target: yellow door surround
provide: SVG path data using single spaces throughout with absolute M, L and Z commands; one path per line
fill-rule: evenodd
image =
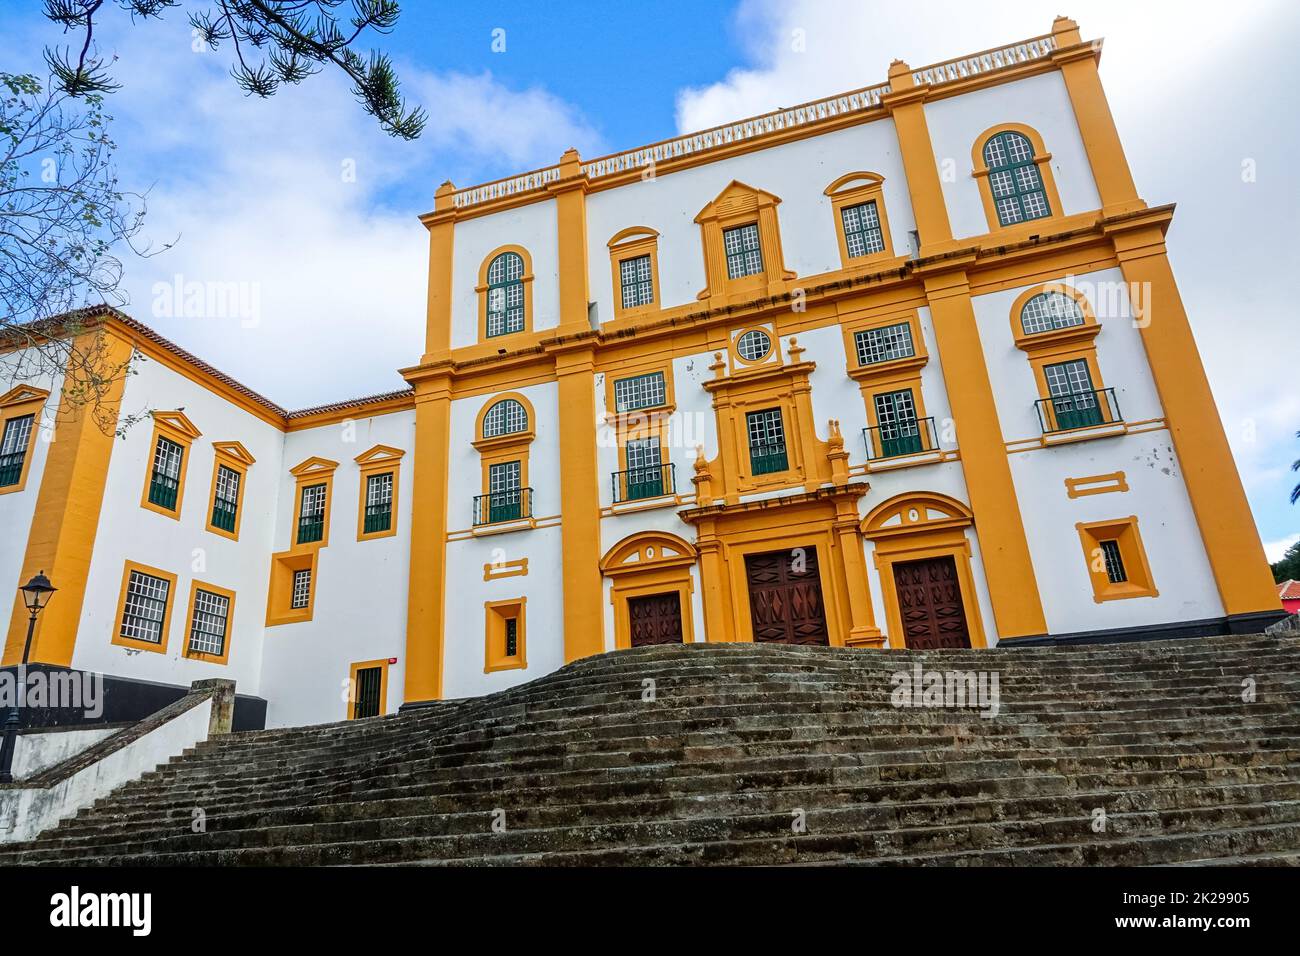
M 692 608 L 693 581 L 691 571 L 698 558 L 697 550 L 682 538 L 665 532 L 649 531 L 630 536 L 612 547 L 601 560 L 601 571 L 611 582 L 610 600 L 614 610 L 614 642 L 617 649 L 625 649 L 631 646 L 629 599 L 674 591 L 678 594 L 682 618 L 682 633 L 684 642 L 693 642 L 695 638 Z
M 861 523 L 862 535 L 874 544 L 873 560 L 879 574 L 891 648 L 905 647 L 904 633 L 893 567 L 900 563 L 939 557 L 953 557 L 956 568 L 971 646 L 977 648 L 987 647 L 971 565 L 971 548 L 966 529 L 973 527 L 973 515 L 965 505 L 946 495 L 925 492 L 901 494 L 875 507 Z
M 682 519 L 696 526 L 707 641 L 751 642 L 753 638 L 745 556 L 790 548 L 793 560 L 798 549 L 816 547 L 829 640 L 832 646 L 879 646 L 880 634 L 873 618 L 861 542 L 856 526 L 858 500 L 869 490 L 867 483 L 851 482 L 802 493 L 735 504 L 706 505 L 678 512 Z

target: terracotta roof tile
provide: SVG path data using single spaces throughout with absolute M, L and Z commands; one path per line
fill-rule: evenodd
M 1300 581 L 1290 580 L 1277 583 L 1279 599 L 1289 600 L 1294 599 L 1300 599 Z

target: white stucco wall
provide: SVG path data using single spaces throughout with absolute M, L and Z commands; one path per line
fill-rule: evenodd
M 976 179 L 972 175 L 972 149 L 981 135 L 998 123 L 1020 123 L 1035 129 L 1043 138 L 1065 215 L 1098 209 L 1101 204 L 1062 75 L 1055 71 L 952 97 L 926 102 L 925 113 L 953 235 L 957 238 L 981 235 L 990 230 Z
M 59 399 L 61 376 L 42 375 L 21 379 L 15 376 L 19 367 L 17 357 L 0 357 L 0 395 L 21 384 L 50 391 L 50 396 L 41 412 L 35 416 L 27 453 L 30 459 L 25 483 L 21 491 L 8 490 L 0 494 L 0 542 L 0 581 L 26 583 L 19 580 L 23 570 L 23 561 L 38 494 L 55 431 L 54 425 Z

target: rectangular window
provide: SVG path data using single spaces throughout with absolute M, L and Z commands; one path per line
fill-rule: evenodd
M 0 487 L 18 484 L 22 477 L 25 455 L 29 445 L 30 436 L 34 421 L 34 414 L 9 419 L 4 426 L 3 434 L 0 438 Z
M 363 529 L 365 533 L 387 531 L 391 526 L 392 508 L 393 476 L 392 472 L 368 476 L 367 484 L 365 513 Z
M 878 457 L 884 458 L 917 453 L 923 450 L 912 390 L 905 389 L 874 396 L 877 425 L 874 431 L 878 440 Z
M 883 252 L 885 247 L 878 210 L 875 199 L 862 204 L 846 207 L 841 210 L 841 216 L 847 250 L 850 258 L 855 258 Z
M 1050 404 L 1056 430 L 1060 431 L 1103 424 L 1103 418 L 1097 394 L 1094 390 L 1087 361 L 1083 358 L 1044 367 L 1044 375 L 1051 399 Z
M 518 619 L 513 616 L 505 620 L 505 645 L 504 650 L 506 658 L 513 658 L 518 656 Z
M 240 473 L 224 465 L 218 465 L 211 523 L 214 527 L 230 532 L 235 531 L 241 477 Z
M 485 673 L 507 669 L 522 669 L 526 667 L 526 625 L 525 618 L 526 598 L 510 599 L 485 603 L 486 616 L 485 629 Z
M 381 703 L 383 679 L 383 667 L 357 667 L 354 678 L 355 684 L 352 718 L 357 719 L 379 716 L 381 709 Z
M 724 230 L 723 236 L 729 279 L 736 279 L 764 272 L 757 223 L 746 225 Z
M 788 462 L 781 409 L 769 409 L 747 414 L 747 430 L 750 448 L 752 473 L 754 476 L 788 470 Z
M 208 655 L 220 656 L 224 653 L 230 606 L 230 601 L 227 596 L 201 589 L 195 591 L 189 638 L 189 652 Z
M 489 487 L 488 520 L 492 522 L 516 520 L 522 517 L 521 498 L 521 464 L 518 460 L 490 465 L 489 470 Z
M 175 511 L 176 507 L 184 450 L 182 446 L 172 440 L 159 436 L 156 446 L 148 501 L 167 510 Z
M 855 345 L 859 364 L 863 366 L 914 356 L 915 350 L 909 323 L 905 322 L 887 326 L 855 332 Z
M 614 384 L 615 405 L 617 413 L 657 407 L 666 404 L 666 387 L 664 372 L 654 372 L 617 380 Z
M 624 310 L 652 303 L 654 299 L 651 256 L 649 254 L 621 260 L 619 264 L 622 306 Z
M 658 436 L 641 439 L 633 439 L 626 442 L 625 451 L 627 468 L 626 475 L 626 500 L 635 500 L 661 496 L 664 492 L 664 484 L 660 442 Z
M 165 633 L 166 613 L 171 583 L 166 579 L 132 569 L 129 576 L 119 633 L 122 638 L 161 645 Z
M 311 594 L 311 568 L 304 568 L 293 571 L 293 576 L 290 605 L 292 609 L 304 609 L 309 606 Z
M 326 484 L 316 484 L 303 487 L 301 494 L 301 502 L 297 542 L 301 544 L 321 541 L 323 537 L 326 495 Z
M 1111 584 L 1122 584 L 1128 580 L 1123 561 L 1119 541 L 1114 539 L 1107 539 L 1099 542 L 1107 576 Z

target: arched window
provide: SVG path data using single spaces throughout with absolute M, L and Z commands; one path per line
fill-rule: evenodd
M 527 412 L 521 403 L 513 399 L 504 399 L 490 407 L 484 415 L 483 424 L 483 438 L 492 438 L 526 431 L 528 427 L 528 419 Z
M 1026 136 L 1012 131 L 1004 131 L 995 134 L 986 141 L 983 151 L 983 158 L 989 171 L 989 183 L 1000 224 L 1005 226 L 1052 215 L 1041 173 L 1035 160 L 1034 146 Z
M 1086 320 L 1081 307 L 1075 299 L 1061 292 L 1050 291 L 1036 294 L 1026 302 L 1021 311 L 1020 318 L 1024 333 L 1028 335 L 1049 331 L 1083 325 Z
M 521 331 L 525 329 L 524 260 L 518 253 L 505 252 L 493 259 L 487 271 L 486 337 L 492 337 Z

